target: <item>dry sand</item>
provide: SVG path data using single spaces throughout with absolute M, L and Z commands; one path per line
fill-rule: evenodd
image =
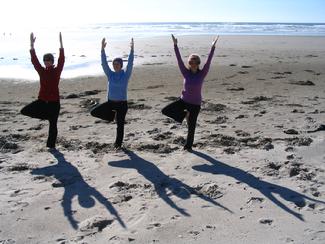
M 60 85 L 62 99 L 59 123 L 58 151 L 50 153 L 45 147 L 48 127 L 47 122 L 28 118 L 18 114 L 21 108 L 36 98 L 38 90 L 38 83 L 4 80 L 0 82 L 1 135 L 0 140 L 0 243 L 217 243 L 325 243 L 325 165 L 325 44 L 325 38 L 318 37 L 244 36 L 221 36 L 203 92 L 204 100 L 198 122 L 193 153 L 181 151 L 187 131 L 185 122 L 181 125 L 163 116 L 159 110 L 180 95 L 182 80 L 169 38 L 157 38 L 136 40 L 136 63 L 129 87 L 129 109 L 125 131 L 125 146 L 129 151 L 115 152 L 112 147 L 115 137 L 116 125 L 103 122 L 90 116 L 89 109 L 106 98 L 106 77 L 86 77 L 62 81 Z M 205 59 L 210 48 L 211 36 L 196 37 L 178 37 L 182 55 L 186 58 L 192 52 L 199 53 Z

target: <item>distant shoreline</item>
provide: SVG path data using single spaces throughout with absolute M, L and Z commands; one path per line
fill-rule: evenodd
M 297 48 L 303 48 L 306 44 L 310 50 L 314 50 L 313 55 L 317 55 L 318 50 L 317 46 L 324 42 L 325 36 L 303 36 L 257 35 L 221 35 L 219 44 L 217 47 L 218 52 L 224 52 L 228 53 L 231 49 L 241 50 L 245 49 L 254 50 L 255 48 L 264 49 L 284 48 L 293 49 L 297 46 Z M 62 79 L 70 79 L 86 77 L 97 77 L 104 76 L 100 62 L 98 43 L 99 39 L 95 39 L 86 49 L 80 48 L 80 50 L 69 48 L 75 43 L 65 40 L 65 50 L 66 60 L 65 67 L 62 74 Z M 176 65 L 171 41 L 169 35 L 161 36 L 136 38 L 135 55 L 135 68 L 145 66 L 155 65 L 159 64 L 164 65 Z M 28 45 L 25 49 L 20 51 L 25 55 L 14 60 L 12 58 L 17 56 L 3 55 L 3 59 L 0 59 L 0 82 L 11 80 L 13 82 L 38 82 L 38 76 L 31 63 L 28 50 Z M 192 52 L 197 52 L 201 55 L 205 55 L 208 51 L 211 43 L 215 35 L 177 35 L 179 39 L 183 58 L 185 59 Z M 108 60 L 110 61 L 113 57 L 120 56 L 126 60 L 129 50 L 129 42 L 125 41 L 112 41 L 107 49 Z M 204 52 L 199 50 L 194 46 L 199 42 L 204 43 Z M 45 50 L 36 48 L 37 54 L 40 59 Z M 182 44 L 187 44 L 190 48 L 182 51 Z M 57 50 L 57 43 L 55 43 L 49 50 Z M 217 58 L 218 62 L 224 60 L 224 58 Z M 159 49 L 160 55 L 156 54 Z M 254 42 L 258 41 L 262 43 Z
M 167 22 L 107 22 L 89 23 L 92 24 L 108 24 L 112 25 L 117 24 L 127 24 L 131 25 L 138 24 L 272 24 L 293 24 L 312 25 L 325 25 L 325 21 L 324 23 L 320 22 L 252 22 L 244 22 L 220 21 L 213 22 L 213 21 L 204 22 L 206 21 L 201 22 L 183 21 L 178 21 L 172 22 L 174 21 L 169 21 Z

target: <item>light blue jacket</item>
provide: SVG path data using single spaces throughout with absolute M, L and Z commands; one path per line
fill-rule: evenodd
M 132 71 L 133 67 L 134 55 L 134 51 L 131 49 L 128 59 L 128 62 L 127 67 L 125 71 L 123 69 L 119 72 L 115 72 L 111 70 L 107 62 L 107 57 L 104 49 L 102 49 L 101 54 L 101 61 L 104 72 L 106 75 L 108 79 L 108 94 L 107 98 L 110 100 L 126 101 L 127 99 L 127 92 L 128 82 L 130 78 Z

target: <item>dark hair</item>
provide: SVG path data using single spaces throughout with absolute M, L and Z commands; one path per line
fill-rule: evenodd
M 113 63 L 116 62 L 120 64 L 122 69 L 123 65 L 123 59 L 121 58 L 115 58 L 113 61 Z
M 54 63 L 54 56 L 50 53 L 46 53 L 48 54 L 44 54 L 43 59 L 43 61 L 52 61 L 50 62 Z

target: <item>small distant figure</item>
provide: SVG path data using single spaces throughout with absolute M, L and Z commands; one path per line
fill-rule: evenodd
M 111 122 L 116 120 L 117 126 L 117 132 L 115 141 L 114 145 L 115 149 L 120 149 L 122 146 L 124 134 L 124 127 L 126 114 L 128 109 L 127 96 L 127 91 L 128 83 L 132 73 L 134 57 L 134 42 L 132 37 L 130 47 L 130 54 L 129 54 L 127 67 L 125 71 L 123 69 L 123 58 L 115 58 L 113 61 L 113 67 L 114 71 L 111 70 L 107 62 L 107 57 L 105 52 L 105 48 L 107 44 L 106 39 L 103 37 L 101 45 L 101 61 L 104 72 L 106 74 L 108 81 L 108 93 L 107 97 L 108 101 L 95 107 L 91 112 L 91 115 L 98 118 Z
M 64 51 L 61 32 L 59 34 L 60 48 L 60 52 L 57 67 L 54 66 L 54 56 L 50 53 L 48 53 L 43 56 L 43 60 L 45 67 L 41 65 L 37 57 L 35 52 L 34 45 L 36 38 L 32 32 L 30 35 L 30 43 L 31 47 L 30 51 L 31 57 L 31 61 L 35 69 L 38 73 L 40 78 L 40 88 L 37 100 L 31 103 L 24 107 L 21 111 L 22 114 L 30 117 L 49 121 L 49 129 L 47 142 L 46 146 L 51 149 L 55 148 L 58 131 L 57 128 L 57 122 L 59 114 L 60 108 L 59 84 L 61 73 L 63 69 L 65 60 Z
M 188 127 L 188 131 L 186 143 L 183 150 L 192 151 L 192 146 L 193 146 L 195 130 L 196 126 L 197 118 L 201 108 L 202 97 L 201 92 L 204 79 L 209 71 L 210 65 L 219 36 L 216 37 L 212 44 L 211 50 L 207 60 L 202 70 L 201 70 L 199 66 L 201 62 L 200 57 L 195 54 L 191 54 L 188 59 L 188 67 L 186 67 L 181 57 L 178 46 L 178 42 L 176 38 L 172 34 L 172 39 L 174 44 L 174 48 L 179 68 L 184 78 L 183 84 L 183 88 L 181 97 L 176 101 L 168 105 L 162 109 L 162 113 L 180 123 L 186 118 Z

